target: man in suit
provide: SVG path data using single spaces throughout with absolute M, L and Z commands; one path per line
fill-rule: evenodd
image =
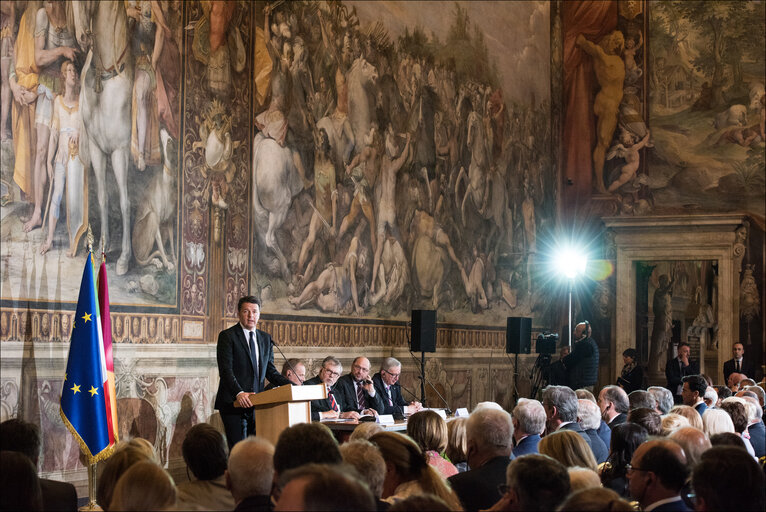
M 365 357 L 360 356 L 353 360 L 350 373 L 339 378 L 335 387 L 343 396 L 341 413 L 356 413 L 356 419 L 361 415 L 378 415 L 378 410 L 384 410 L 383 401 L 379 393 L 376 392 L 374 385 L 369 375 L 371 366 L 369 360 Z
M 280 373 L 285 377 L 294 385 L 298 386 L 302 385 L 306 379 L 306 370 L 304 362 L 298 358 L 291 358 L 285 360 Z M 268 390 L 276 388 L 277 386 L 269 382 L 265 389 Z
M 744 360 L 744 345 L 740 342 L 735 342 L 732 349 L 733 353 L 733 358 L 724 362 L 723 366 L 724 380 L 728 382 L 729 376 L 733 373 L 741 373 L 757 381 L 755 364 L 752 359 Z
M 546 416 L 544 408 L 540 402 L 532 399 L 520 398 L 512 413 L 514 447 L 512 451 L 514 457 L 519 457 L 523 455 L 539 453 L 538 449 L 538 445 L 541 439 L 541 435 L 545 428 Z
M 328 396 L 324 399 L 311 400 L 311 413 L 312 421 L 319 421 L 323 419 L 348 418 L 358 418 L 358 413 L 350 412 L 341 413 L 345 405 L 343 393 L 338 393 L 335 385 L 342 372 L 342 365 L 340 361 L 333 356 L 327 356 L 323 361 L 319 372 L 317 376 L 304 382 L 304 385 L 310 385 L 325 384 L 327 388 Z
M 684 342 L 680 342 L 677 350 L 678 356 L 667 361 L 665 371 L 667 383 L 666 388 L 670 390 L 674 397 L 674 404 L 682 404 L 683 400 L 681 394 L 683 386 L 682 379 L 689 375 L 699 375 L 699 363 L 690 359 L 690 345 Z
M 592 392 L 598 378 L 599 351 L 597 343 L 591 338 L 592 332 L 589 322 L 585 321 L 576 325 L 573 334 L 574 339 L 577 340 L 572 349 L 571 353 L 561 360 L 565 368 L 568 377 L 569 385 L 572 389 L 586 389 Z
M 683 404 L 693 407 L 702 416 L 707 408 L 704 399 L 705 390 L 707 389 L 707 381 L 700 375 L 691 375 L 683 378 L 682 396 Z
M 505 512 L 531 510 L 556 510 L 559 506 L 570 493 L 570 477 L 566 467 L 555 459 L 544 455 L 532 454 L 511 460 L 506 475 L 505 493 L 499 502 L 494 505 L 491 510 Z
M 397 415 L 412 414 L 422 409 L 420 402 L 414 401 L 408 403 L 402 396 L 399 380 L 401 373 L 401 364 L 396 358 L 388 357 L 382 361 L 380 368 L 380 372 L 376 373 L 372 378 L 376 393 L 382 398 L 383 408 L 377 411 L 381 414 L 392 414 Z
M 583 438 L 592 450 L 592 444 L 590 436 L 585 432 L 577 421 L 578 407 L 578 400 L 574 391 L 568 387 L 562 386 L 547 386 L 543 391 L 543 406 L 545 410 L 547 419 L 547 430 L 549 434 L 561 430 L 571 430 L 575 432 Z
M 18 452 L 29 458 L 33 465 L 37 468 L 41 445 L 40 431 L 37 425 L 15 418 L 0 423 L 0 450 Z M 43 511 L 77 511 L 77 495 L 75 487 L 69 483 L 39 478 L 42 493 Z
M 471 470 L 448 477 L 449 483 L 458 496 L 465 510 L 472 511 L 491 508 L 502 496 L 498 489 L 499 485 L 505 484 L 506 469 L 510 461 L 512 451 L 513 425 L 511 416 L 506 411 L 492 408 L 484 408 L 474 411 L 469 417 L 466 424 L 466 447 L 467 461 Z
M 249 397 L 251 393 L 257 393 L 263 390 L 265 379 L 276 385 L 286 385 L 292 383 L 278 372 L 273 362 L 272 340 L 270 335 L 257 329 L 261 304 L 259 298 L 252 296 L 243 296 L 238 303 L 238 312 L 239 322 L 219 334 L 217 345 L 217 358 L 220 380 L 215 406 L 220 412 L 230 450 L 239 441 L 250 435 L 255 435 L 255 424 L 254 409 Z
M 610 385 L 604 387 L 599 394 L 597 402 L 601 410 L 602 417 L 610 428 L 612 428 L 627 421 L 627 413 L 629 410 L 629 399 L 625 391 L 621 387 L 614 385 Z
M 687 460 L 683 450 L 679 444 L 669 440 L 650 440 L 638 446 L 634 452 L 627 472 L 630 494 L 640 505 L 642 510 L 649 510 L 663 512 L 686 512 L 691 510 L 683 501 L 680 494 L 688 475 Z

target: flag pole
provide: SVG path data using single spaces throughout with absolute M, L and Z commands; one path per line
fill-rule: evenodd
M 87 504 L 77 510 L 84 512 L 100 511 L 103 510 L 96 502 L 96 488 L 97 490 L 96 482 L 96 463 L 88 463 L 88 478 L 89 500 L 88 504 Z

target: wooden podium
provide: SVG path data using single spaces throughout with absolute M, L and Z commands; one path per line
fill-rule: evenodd
M 255 415 L 256 435 L 267 439 L 276 445 L 279 436 L 282 431 L 290 426 L 300 423 L 311 423 L 311 417 L 310 400 L 328 398 L 325 384 L 302 386 L 287 385 L 258 393 L 253 393 L 248 396 L 255 407 Z

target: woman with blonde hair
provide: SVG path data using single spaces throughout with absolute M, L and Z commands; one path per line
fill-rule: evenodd
M 592 451 L 586 442 L 580 435 L 573 431 L 565 430 L 560 430 L 542 438 L 538 446 L 539 453 L 545 455 L 549 456 L 560 462 L 567 467 L 583 467 L 598 472 L 598 466 Z
M 176 489 L 173 480 L 166 471 L 153 462 L 146 460 L 132 465 L 118 480 L 109 508 L 110 511 L 160 511 L 176 509 Z
M 144 444 L 139 442 L 133 443 L 134 439 L 129 442 L 122 441 L 116 445 L 114 452 L 105 462 L 99 465 L 100 473 L 98 477 L 97 490 L 96 494 L 98 503 L 105 511 L 109 511 L 113 497 L 114 490 L 119 479 L 130 468 L 134 465 L 140 462 L 147 461 L 153 462 L 152 456 L 153 452 L 149 452 Z
M 407 433 L 420 447 L 425 453 L 428 459 L 428 464 L 438 471 L 444 479 L 458 473 L 457 468 L 449 461 L 442 458 L 448 443 L 448 430 L 446 422 L 439 414 L 430 410 L 426 410 L 415 413 L 408 418 L 407 427 Z
M 666 437 L 676 430 L 681 428 L 690 426 L 689 422 L 685 417 L 675 413 L 669 413 L 661 417 L 661 436 Z
M 395 432 L 381 432 L 371 437 L 369 441 L 378 446 L 386 463 L 386 473 L 383 486 L 382 500 L 393 504 L 412 495 L 427 493 L 436 495 L 447 503 L 451 510 L 461 510 L 462 508 L 458 497 L 436 470 L 427 463 L 427 457 L 420 447 L 409 437 Z
M 730 416 L 727 412 L 721 409 L 707 409 L 702 417 L 703 430 L 708 437 L 719 433 L 723 433 L 727 432 L 734 433 L 735 429 L 734 425 Z
M 453 463 L 459 472 L 464 472 L 468 470 L 467 459 L 466 424 L 468 418 L 462 417 L 451 419 L 448 423 L 447 421 L 448 437 L 448 444 L 445 452 L 450 461 Z
M 700 414 L 692 407 L 685 405 L 675 405 L 670 411 L 670 413 L 678 414 L 686 418 L 689 422 L 690 426 L 695 428 L 701 431 L 704 431 L 704 428 Z

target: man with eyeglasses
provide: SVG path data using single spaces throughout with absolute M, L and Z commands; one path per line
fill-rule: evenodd
M 388 357 L 382 361 L 379 372 L 374 375 L 372 379 L 376 392 L 382 398 L 383 408 L 377 411 L 381 414 L 388 414 L 399 415 L 412 414 L 421 410 L 423 405 L 417 401 L 406 402 L 402 395 L 399 380 L 401 373 L 401 363 L 396 358 Z
M 342 365 L 338 359 L 333 356 L 328 356 L 322 361 L 322 366 L 317 376 L 304 382 L 304 385 L 314 385 L 323 384 L 327 385 L 328 395 L 326 399 L 311 400 L 311 415 L 312 421 L 319 421 L 325 419 L 347 418 L 352 416 L 347 413 L 345 415 L 341 413 L 344 407 L 342 393 L 338 393 L 334 386 L 338 380 L 342 372 Z
M 339 394 L 343 393 L 341 416 L 357 419 L 362 415 L 378 416 L 378 411 L 383 410 L 383 402 L 380 395 L 376 391 L 370 376 L 370 361 L 365 357 L 360 356 L 353 360 L 350 373 L 339 378 L 336 386 Z
M 680 493 L 688 476 L 687 460 L 683 450 L 680 445 L 670 440 L 652 440 L 641 444 L 634 452 L 631 462 L 627 467 L 627 476 L 631 496 L 638 501 L 643 512 L 685 512 L 691 510 L 682 499 Z

